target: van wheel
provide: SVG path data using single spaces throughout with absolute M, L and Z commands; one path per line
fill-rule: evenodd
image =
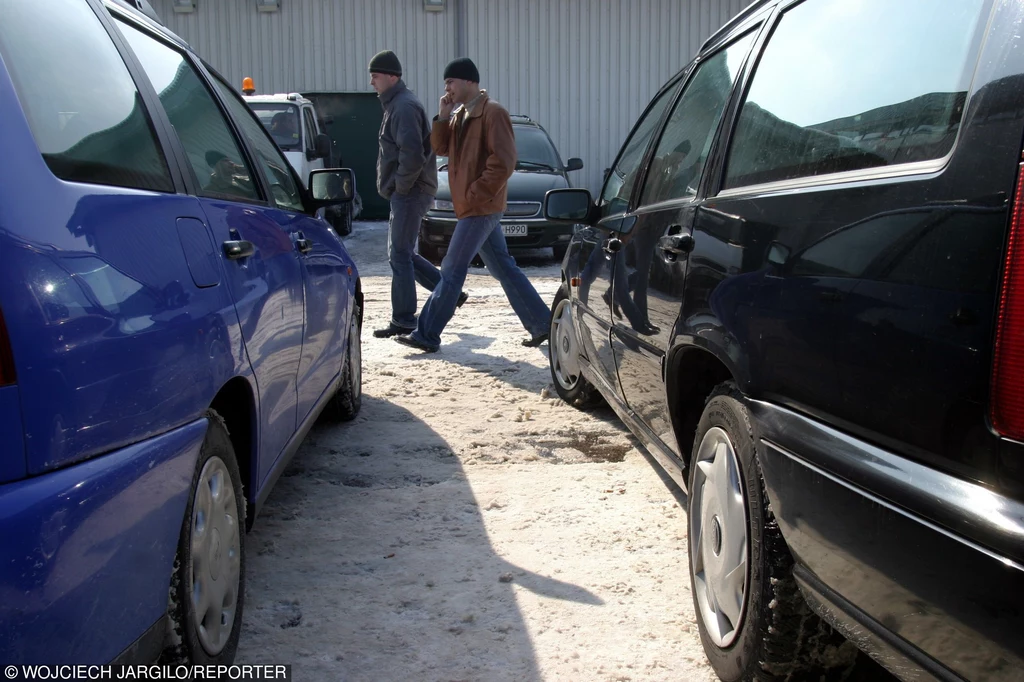
M 239 638 L 244 602 L 244 571 L 245 501 L 236 457 L 224 422 L 216 412 L 208 411 L 206 415 L 209 423 L 193 477 L 170 586 L 168 613 L 173 634 L 160 659 L 165 663 L 230 664 L 234 660 Z
M 562 283 L 553 302 L 550 327 L 549 362 L 552 379 L 557 393 L 566 402 L 579 408 L 593 407 L 604 402 L 597 389 L 583 376 L 579 360 L 579 345 L 566 284 Z
M 356 417 L 361 407 L 361 333 L 362 311 L 358 302 L 354 301 L 348 337 L 347 349 L 344 357 L 340 386 L 325 408 L 323 415 L 330 421 L 350 421 Z
M 715 672 L 724 682 L 817 679 L 847 670 L 854 664 L 858 650 L 811 611 L 799 592 L 791 571 L 794 563 L 769 506 L 758 460 L 760 446 L 752 419 L 736 386 L 730 381 L 717 387 L 707 402 L 698 426 L 689 473 L 688 529 L 691 588 L 703 648 Z
M 346 236 L 352 233 L 352 202 L 335 207 L 332 213 L 331 223 L 336 233 L 340 236 Z

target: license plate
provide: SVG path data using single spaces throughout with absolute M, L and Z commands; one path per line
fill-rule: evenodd
M 528 236 L 528 226 L 525 224 L 503 224 L 504 236 Z

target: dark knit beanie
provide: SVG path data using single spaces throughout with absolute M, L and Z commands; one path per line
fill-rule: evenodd
M 480 82 L 479 72 L 475 64 L 468 58 L 464 57 L 455 59 L 448 64 L 444 71 L 443 78 L 446 80 L 450 78 L 460 79 L 476 83 Z
M 402 66 L 396 54 L 390 50 L 385 50 L 376 54 L 369 62 L 369 72 L 393 75 L 401 77 L 402 73 Z

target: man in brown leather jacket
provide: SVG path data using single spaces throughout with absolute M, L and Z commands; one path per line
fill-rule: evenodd
M 409 334 L 395 337 L 398 342 L 428 352 L 435 352 L 440 347 L 440 335 L 453 314 L 472 259 L 478 252 L 489 272 L 500 282 L 509 301 L 530 336 L 522 344 L 536 347 L 547 340 L 551 312 L 508 251 L 500 221 L 506 206 L 508 180 L 516 165 L 515 140 L 510 118 L 506 110 L 479 88 L 479 72 L 469 58 L 460 58 L 449 63 L 444 72 L 445 93 L 440 99 L 438 116 L 433 119 L 431 141 L 434 153 L 449 157 L 448 174 L 453 203 L 458 221 L 441 268 L 441 280 L 423 306 L 416 329 Z

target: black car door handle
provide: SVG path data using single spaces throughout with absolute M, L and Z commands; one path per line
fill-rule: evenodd
M 223 242 L 223 248 L 225 255 L 228 259 L 235 260 L 245 258 L 253 255 L 255 251 L 253 243 L 247 240 L 229 240 Z
M 828 302 L 838 302 L 842 300 L 843 296 L 839 291 L 835 290 L 828 290 L 820 292 L 820 300 Z
M 661 237 L 658 242 L 658 247 L 665 252 L 678 255 L 688 253 L 694 248 L 694 240 L 691 234 L 678 234 L 676 235 L 670 235 Z
M 295 243 L 297 250 L 301 253 L 306 253 L 312 250 L 312 242 L 304 237 L 300 237 L 296 239 Z

